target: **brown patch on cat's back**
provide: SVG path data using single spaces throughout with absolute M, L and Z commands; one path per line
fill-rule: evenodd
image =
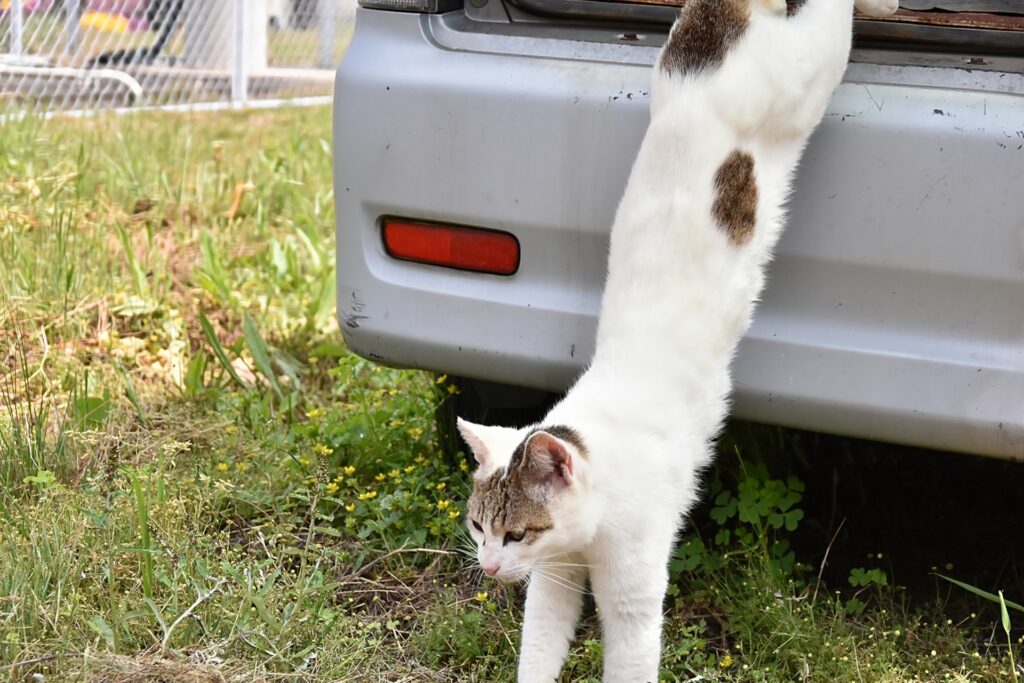
M 741 38 L 748 28 L 750 20 L 750 0 L 689 0 L 683 9 L 662 52 L 659 66 L 668 73 L 684 76 L 713 69 L 721 65 L 732 46 Z
M 753 236 L 756 225 L 757 213 L 758 191 L 755 177 L 754 158 L 748 153 L 736 149 L 729 155 L 716 172 L 714 179 L 716 194 L 712 209 L 712 213 L 715 219 L 734 245 L 741 246 L 747 243 Z

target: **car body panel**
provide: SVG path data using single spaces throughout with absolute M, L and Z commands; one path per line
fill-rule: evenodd
M 342 332 L 353 351 L 382 362 L 555 391 L 564 390 L 583 369 L 593 350 L 610 226 L 648 120 L 648 85 L 656 44 L 624 45 L 612 28 L 512 35 L 493 25 L 477 30 L 460 14 L 429 16 L 360 9 L 352 45 L 339 71 L 335 105 L 336 195 L 338 206 L 338 312 Z M 807 150 L 791 205 L 791 222 L 777 249 L 762 304 L 735 361 L 735 415 L 784 425 L 1024 460 L 1024 77 L 1018 72 L 854 63 Z M 481 275 L 398 261 L 385 255 L 378 221 L 386 215 L 506 230 L 520 239 L 521 269 L 512 277 Z

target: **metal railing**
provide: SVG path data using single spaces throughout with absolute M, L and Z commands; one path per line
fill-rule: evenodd
M 326 96 L 332 93 L 334 72 L 351 35 L 356 0 L 0 0 L 0 109 L 25 108 L 48 110 L 73 110 L 133 106 L 183 105 L 214 102 L 244 103 L 253 100 Z

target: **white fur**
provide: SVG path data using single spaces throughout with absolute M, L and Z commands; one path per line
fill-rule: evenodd
M 531 545 L 513 543 L 504 547 L 491 530 L 471 530 L 490 566 L 501 566 L 498 579 L 517 579 L 532 571 L 528 592 L 519 671 L 519 683 L 556 682 L 575 631 L 581 605 L 581 589 L 588 578 L 600 611 L 605 643 L 604 682 L 609 683 L 657 682 L 663 601 L 668 579 L 667 565 L 682 517 L 697 497 L 699 472 L 709 463 L 712 442 L 727 413 L 731 383 L 729 368 L 737 343 L 748 326 L 764 281 L 764 268 L 781 231 L 793 173 L 804 146 L 844 72 L 850 50 L 853 0 L 809 0 L 797 15 L 788 19 L 771 10 L 770 3 L 753 2 L 750 27 L 719 68 L 705 75 L 681 77 L 656 69 L 653 75 L 651 121 L 615 219 L 595 356 L 588 371 L 540 425 L 567 425 L 578 431 L 588 448 L 586 459 L 576 453 L 571 483 L 550 502 L 556 526 Z M 743 247 L 733 244 L 711 216 L 716 169 L 737 148 L 753 155 L 759 197 L 755 235 Z M 479 441 L 486 453 L 475 476 L 485 477 L 504 465 L 528 431 L 487 428 L 461 423 L 469 442 Z M 894 11 L 896 0 L 858 0 L 857 8 L 872 15 Z

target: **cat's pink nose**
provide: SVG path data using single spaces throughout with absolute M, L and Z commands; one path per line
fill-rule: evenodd
M 491 577 L 493 577 L 497 574 L 500 569 L 500 565 L 496 564 L 491 565 L 481 564 L 482 568 L 485 574 Z

